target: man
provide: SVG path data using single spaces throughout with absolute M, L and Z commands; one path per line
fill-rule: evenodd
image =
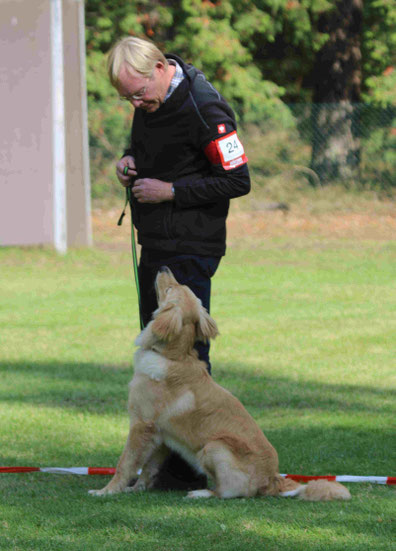
M 178 281 L 189 286 L 210 311 L 211 280 L 226 249 L 226 221 L 230 199 L 247 194 L 250 190 L 250 181 L 245 152 L 237 135 L 235 115 L 226 102 L 200 71 L 175 55 L 165 55 L 151 42 L 133 37 L 128 37 L 118 42 L 109 52 L 108 69 L 110 80 L 122 98 L 130 102 L 135 109 L 130 146 L 116 165 L 116 175 L 123 186 L 132 185 L 132 204 L 133 220 L 138 232 L 138 241 L 142 247 L 139 265 L 139 277 L 143 323 L 147 325 L 157 305 L 154 283 L 155 276 L 162 265 L 168 265 Z M 199 343 L 197 348 L 200 359 L 206 362 L 210 374 L 209 344 Z

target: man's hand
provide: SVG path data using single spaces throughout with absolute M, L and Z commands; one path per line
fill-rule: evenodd
M 134 157 L 130 156 L 125 156 L 117 162 L 116 167 L 116 173 L 117 177 L 120 182 L 124 187 L 128 187 L 131 182 L 131 177 L 137 175 Z M 125 169 L 128 168 L 128 170 Z
M 174 195 L 172 191 L 172 183 L 162 181 L 157 179 L 147 178 L 137 179 L 134 183 L 132 190 L 133 195 L 139 203 L 158 203 L 166 201 L 171 201 L 174 199 Z

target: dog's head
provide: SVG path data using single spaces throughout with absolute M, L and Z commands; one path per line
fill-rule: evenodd
M 153 318 L 148 327 L 153 336 L 162 341 L 167 342 L 184 339 L 190 341 L 192 347 L 195 341 L 201 341 L 205 342 L 217 336 L 218 330 L 215 321 L 211 318 L 206 309 L 202 306 L 201 302 L 187 286 L 179 284 L 168 267 L 162 267 L 158 273 L 156 278 L 155 285 L 157 295 L 158 307 L 154 313 Z

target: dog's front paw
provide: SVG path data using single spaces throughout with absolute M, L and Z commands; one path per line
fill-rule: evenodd
M 126 487 L 123 491 L 126 493 L 135 493 L 144 491 L 147 489 L 146 485 L 144 481 L 140 479 L 138 479 L 134 485 Z
M 106 487 L 103 488 L 98 490 L 89 490 L 88 493 L 89 494 L 93 496 L 99 496 L 112 495 L 120 492 L 110 489 Z
M 194 490 L 189 492 L 186 496 L 186 498 L 194 499 L 203 498 L 208 498 L 216 496 L 214 495 L 216 494 L 212 491 L 207 489 L 204 489 L 200 490 Z

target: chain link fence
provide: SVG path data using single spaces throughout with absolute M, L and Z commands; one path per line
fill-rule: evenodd
M 338 104 L 300 104 L 286 105 L 280 102 L 269 109 L 267 118 L 248 125 L 240 124 L 240 131 L 249 159 L 249 166 L 259 185 L 276 176 L 297 174 L 301 183 L 301 176 L 311 185 L 317 186 L 338 183 L 356 188 L 369 189 L 392 193 L 396 190 L 396 106 L 376 107 L 365 104 L 352 104 L 347 102 Z M 131 120 L 131 110 L 116 105 L 97 106 L 90 111 L 90 138 L 92 189 L 94 197 L 119 194 L 121 189 L 114 175 L 114 164 L 128 142 Z
M 341 102 L 337 104 L 301 104 L 287 105 L 292 117 L 287 121 L 281 120 L 275 125 L 270 121 L 261 125 L 261 129 L 265 134 L 267 126 L 271 135 L 278 130 L 280 143 L 273 149 L 279 162 L 274 164 L 274 170 L 291 168 L 295 165 L 303 169 L 311 183 L 315 185 L 326 185 L 334 182 L 374 189 L 385 190 L 396 187 L 396 106 L 378 107 L 360 103 Z

